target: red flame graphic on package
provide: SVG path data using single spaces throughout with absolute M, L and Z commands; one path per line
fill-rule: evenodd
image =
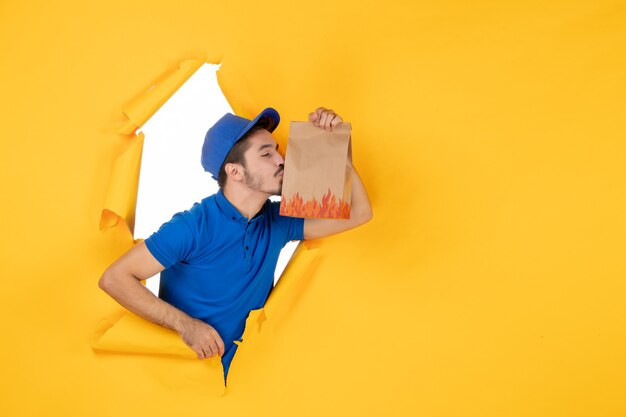
M 280 207 L 280 214 L 285 216 L 309 218 L 325 218 L 346 219 L 350 219 L 350 205 L 341 199 L 337 199 L 335 195 L 329 189 L 327 193 L 323 195 L 321 204 L 314 197 L 305 202 L 297 191 L 290 200 L 287 200 L 283 194 Z

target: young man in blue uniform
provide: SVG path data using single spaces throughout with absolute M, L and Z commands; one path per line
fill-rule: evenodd
M 273 285 L 273 277 L 280 250 L 291 240 L 320 238 L 356 227 L 371 220 L 372 211 L 364 186 L 353 167 L 351 215 L 349 220 L 291 218 L 279 215 L 279 203 L 270 201 L 269 196 L 281 194 L 284 160 L 272 135 L 280 120 L 278 111 L 267 107 L 255 118 L 250 120 L 227 113 L 208 130 L 202 150 L 201 164 L 218 182 L 220 189 L 217 193 L 204 199 L 188 210 L 177 214 L 146 240 L 136 245 L 114 262 L 102 275 L 98 285 L 123 306 L 146 319 L 177 332 L 188 346 L 202 359 L 220 355 L 225 379 L 237 346 L 233 341 L 241 339 L 248 313 L 263 306 Z M 332 131 L 343 119 L 332 110 L 321 107 L 309 114 L 309 120 L 321 129 Z M 161 277 L 159 297 L 154 296 L 140 281 L 160 273 Z

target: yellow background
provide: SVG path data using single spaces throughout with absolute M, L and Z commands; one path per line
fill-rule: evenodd
M 2 218 L 0 314 L 2 318 L 1 416 L 205 416 L 209 415 L 502 416 L 626 416 L 625 183 L 626 6 L 620 1 L 331 2 L 193 1 L 22 2 L 0 1 L 0 56 Z M 233 364 L 228 390 L 223 397 L 207 364 L 196 360 L 93 352 L 89 339 L 103 318 L 119 315 L 122 309 L 96 286 L 103 269 L 133 243 L 124 223 L 100 233 L 98 226 L 115 157 L 129 146 L 128 137 L 115 132 L 124 121 L 121 109 L 189 57 L 223 63 L 217 77 L 228 100 L 243 116 L 252 117 L 267 105 L 279 110 L 283 121 L 302 120 L 319 105 L 331 107 L 353 125 L 353 159 L 371 195 L 375 220 L 359 229 L 318 242 L 321 251 L 309 274 L 286 299 L 284 319 L 259 334 Z M 275 134 L 284 145 L 289 123 L 282 123 Z

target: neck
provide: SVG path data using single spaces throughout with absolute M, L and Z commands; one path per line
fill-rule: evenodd
M 222 190 L 224 195 L 229 201 L 242 215 L 250 220 L 259 212 L 269 197 L 268 194 L 252 190 L 249 188 L 240 186 L 239 184 L 234 184 L 232 185 L 227 183 Z

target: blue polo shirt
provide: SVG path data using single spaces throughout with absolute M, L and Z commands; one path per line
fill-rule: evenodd
M 303 239 L 303 219 L 279 216 L 279 203 L 268 200 L 257 215 L 249 221 L 237 211 L 220 190 L 215 194 L 193 205 L 191 209 L 176 214 L 144 241 L 151 254 L 166 268 L 161 274 L 159 297 L 193 317 L 206 322 L 217 330 L 225 344 L 225 352 L 222 358 L 225 379 L 237 346 L 233 341 L 241 339 L 249 311 L 263 307 L 272 288 L 275 269 L 281 249 L 290 241 Z

